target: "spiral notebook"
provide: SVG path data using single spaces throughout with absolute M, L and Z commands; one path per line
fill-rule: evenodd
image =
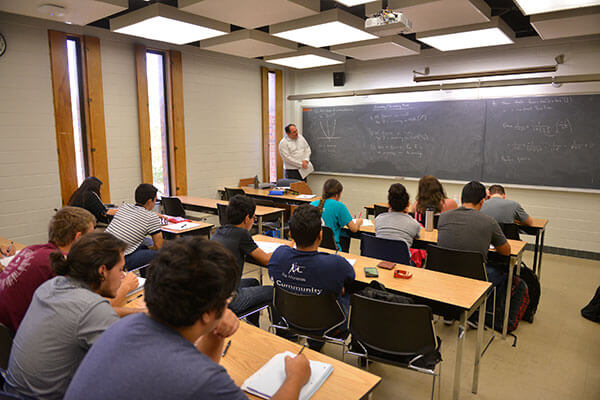
M 275 355 L 262 367 L 250 377 L 244 381 L 241 387 L 244 391 L 264 399 L 270 399 L 279 389 L 284 382 L 286 377 L 284 360 L 286 355 L 292 357 L 297 356 L 294 353 L 287 351 Z M 327 363 L 310 360 L 311 375 L 309 380 L 302 388 L 299 396 L 299 400 L 309 400 L 330 375 L 333 370 L 333 366 Z

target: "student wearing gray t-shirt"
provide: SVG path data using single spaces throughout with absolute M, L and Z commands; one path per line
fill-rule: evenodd
M 500 185 L 491 185 L 489 188 L 490 198 L 486 201 L 484 203 L 481 209 L 481 212 L 494 218 L 498 223 L 505 224 L 511 224 L 518 221 L 525 225 L 532 225 L 533 221 L 532 219 L 518 202 L 512 200 L 506 199 L 506 195 L 504 187 Z
M 81 237 L 72 247 L 67 256 L 58 251 L 51 254 L 52 266 L 57 276 L 47 281 L 36 290 L 30 305 L 13 341 L 7 372 L 4 390 L 25 398 L 48 399 L 62 399 L 71 379 L 89 348 L 108 327 L 120 319 L 104 297 L 114 298 L 123 278 L 124 254 L 126 243 L 107 233 L 90 233 Z
M 413 240 L 418 237 L 421 227 L 417 221 L 408 214 L 409 200 L 409 196 L 404 186 L 398 182 L 390 186 L 388 193 L 389 212 L 380 214 L 374 219 L 374 224 L 377 237 L 395 240 L 402 240 L 407 243 L 408 248 L 412 247 Z

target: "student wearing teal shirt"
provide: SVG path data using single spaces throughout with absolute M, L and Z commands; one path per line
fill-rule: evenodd
M 322 218 L 325 225 L 332 229 L 337 247 L 340 251 L 348 252 L 349 244 L 349 239 L 346 235 L 342 233 L 342 229 L 347 226 L 352 232 L 357 232 L 362 224 L 361 217 L 354 222 L 352 216 L 344 204 L 340 200 L 343 189 L 343 185 L 337 179 L 328 179 L 324 184 L 323 189 L 322 200 L 309 203 L 322 211 Z

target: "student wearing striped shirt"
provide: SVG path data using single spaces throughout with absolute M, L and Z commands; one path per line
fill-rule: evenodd
M 120 206 L 113 219 L 105 230 L 127 243 L 127 247 L 125 251 L 125 261 L 126 265 L 129 270 L 148 264 L 157 254 L 158 249 L 162 247 L 163 241 L 160 218 L 158 214 L 152 211 L 156 203 L 156 196 L 158 189 L 149 184 L 141 184 L 136 188 L 135 195 L 136 204 L 125 203 Z M 149 235 L 152 240 L 147 239 Z

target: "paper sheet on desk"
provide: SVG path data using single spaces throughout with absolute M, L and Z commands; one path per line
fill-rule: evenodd
M 145 283 L 146 279 L 142 277 L 138 277 L 138 284 L 137 288 L 131 291 L 127 294 L 127 297 L 137 293 L 143 290 Z
M 316 195 L 315 195 L 302 194 L 295 197 L 298 199 L 311 199 L 316 197 Z
M 363 219 L 362 225 L 360 226 L 373 226 L 373 222 L 369 219 Z M 353 219 L 353 222 L 356 223 L 356 220 L 358 219 Z
M 258 241 L 254 242 L 258 245 L 258 247 L 266 253 L 270 253 L 274 252 L 277 248 L 283 245 L 284 244 L 274 242 Z
M 200 224 L 189 222 L 180 222 L 182 223 L 164 225 L 163 227 L 168 229 L 175 230 L 181 230 L 193 228 L 201 226 Z
M 1 259 L 0 258 L 0 263 L 5 267 L 7 267 L 10 262 L 17 256 L 20 251 L 19 249 L 13 256 L 11 256 L 5 257 Z
M 355 265 L 356 261 L 356 259 L 347 259 L 345 260 L 349 262 L 347 263 L 349 263 L 353 266 Z
M 303 168 L 299 169 L 299 172 L 302 178 L 303 179 L 311 173 L 314 172 L 314 167 L 312 163 L 310 161 L 307 168 Z

